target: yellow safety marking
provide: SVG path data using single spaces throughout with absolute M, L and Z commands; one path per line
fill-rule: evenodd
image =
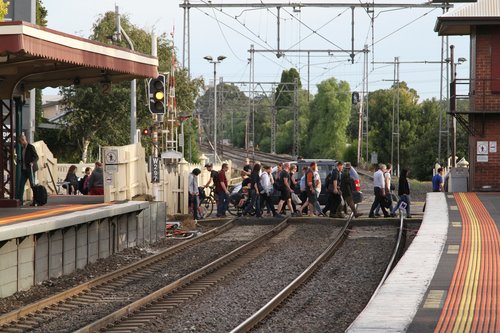
M 424 309 L 439 309 L 443 307 L 444 302 L 446 294 L 446 290 L 430 290 L 428 294 L 425 302 L 423 306 Z
M 458 211 L 458 206 L 454 205 L 452 206 L 450 206 L 449 209 L 454 211 Z
M 460 245 L 449 245 L 448 247 L 447 254 L 457 254 L 459 253 Z
M 456 227 L 458 228 L 462 227 L 462 223 L 460 222 L 451 222 L 452 227 Z
M 447 198 L 452 199 L 454 198 L 454 195 L 453 194 L 449 194 L 448 193 Z
M 479 276 L 479 271 L 481 260 L 481 239 L 478 220 L 470 203 L 464 193 L 460 193 L 461 198 L 471 221 L 471 238 L 470 240 L 471 250 L 469 258 L 466 278 L 464 282 L 464 286 L 460 302 L 459 309 L 453 329 L 453 333 L 466 332 L 470 331 L 472 323 L 476 300 Z

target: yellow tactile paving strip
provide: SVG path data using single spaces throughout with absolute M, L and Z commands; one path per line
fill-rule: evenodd
M 95 208 L 106 206 L 113 203 L 102 203 L 100 204 L 79 204 L 59 206 L 55 208 L 51 208 L 33 212 L 8 217 L 0 218 L 0 225 L 10 224 L 10 223 L 26 221 L 34 220 L 44 218 L 61 214 L 66 213 Z
M 500 268 L 500 236 L 495 222 L 478 197 L 476 193 L 456 193 L 455 197 L 462 219 L 462 238 L 458 258 L 453 277 L 435 332 L 500 332 L 500 326 L 498 322 L 500 307 L 497 302 L 500 298 L 500 293 L 498 277 L 498 272 Z

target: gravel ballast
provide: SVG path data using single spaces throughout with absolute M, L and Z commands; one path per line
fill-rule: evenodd
M 340 231 L 340 227 L 333 226 L 330 221 L 323 219 L 312 222 L 291 225 L 279 235 L 268 242 L 269 250 L 234 275 L 229 277 L 202 296 L 188 301 L 179 308 L 173 310 L 141 330 L 145 332 L 228 332 L 264 304 L 289 283 L 299 274 L 333 241 Z

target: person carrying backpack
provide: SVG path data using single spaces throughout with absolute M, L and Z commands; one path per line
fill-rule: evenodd
M 353 181 L 350 176 L 350 172 L 351 164 L 346 161 L 341 180 L 340 188 L 342 196 L 345 202 L 350 208 L 353 213 L 355 218 L 360 216 L 363 214 L 358 212 L 353 200 L 352 194 L 353 188 Z

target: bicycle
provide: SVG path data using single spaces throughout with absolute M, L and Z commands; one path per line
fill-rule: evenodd
M 199 188 L 200 198 L 199 211 L 202 218 L 206 218 L 210 216 L 212 214 L 214 206 L 216 203 L 215 195 L 214 190 L 214 186 L 209 186 L 209 191 L 210 191 L 208 195 L 205 194 L 205 189 L 202 187 Z

